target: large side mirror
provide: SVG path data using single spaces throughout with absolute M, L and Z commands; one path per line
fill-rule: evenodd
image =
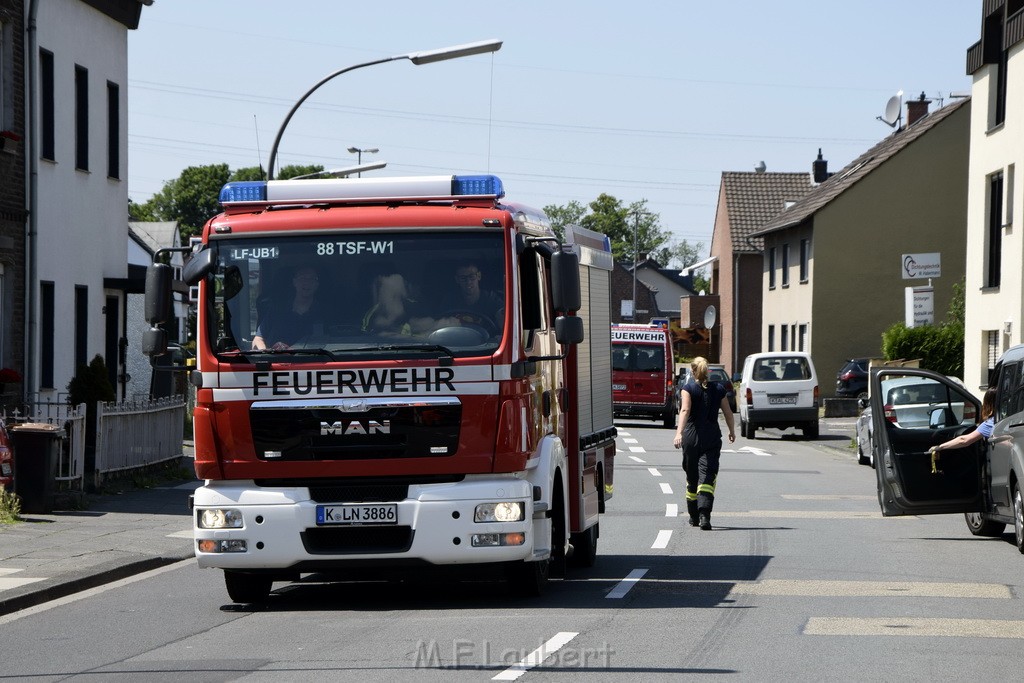
M 573 252 L 556 251 L 551 257 L 552 275 L 552 303 L 556 311 L 574 313 L 581 308 L 581 290 L 579 276 L 579 263 L 578 256 Z
M 157 325 L 165 323 L 169 320 L 171 311 L 171 291 L 172 271 L 169 265 L 161 263 L 153 263 L 147 268 L 145 290 L 145 299 L 144 308 L 145 320 L 151 325 Z
M 142 339 L 142 350 L 144 354 L 152 358 L 166 354 L 168 349 L 167 332 L 161 328 L 157 327 L 153 327 L 144 331 Z

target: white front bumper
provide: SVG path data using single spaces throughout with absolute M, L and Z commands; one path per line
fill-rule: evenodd
M 306 532 L 327 529 L 338 530 L 342 537 L 355 527 L 316 527 L 316 505 L 338 501 L 312 501 L 307 487 L 268 488 L 255 486 L 252 482 L 214 482 L 195 490 L 193 524 L 198 566 L 234 569 L 286 569 L 302 563 L 307 566 L 336 564 L 344 560 L 378 561 L 382 564 L 416 561 L 439 565 L 503 562 L 530 559 L 533 555 L 533 504 L 530 483 L 514 477 L 487 477 L 469 477 L 457 483 L 410 485 L 407 499 L 396 502 L 398 514 L 397 525 L 378 526 L 359 526 L 357 531 L 363 539 L 399 535 L 407 528 L 412 541 L 401 548 L 362 549 L 313 547 L 302 539 Z M 523 521 L 506 523 L 473 523 L 474 511 L 479 502 L 522 501 L 526 510 Z M 234 529 L 200 529 L 196 524 L 200 511 L 209 508 L 231 508 L 241 511 L 243 527 Z M 473 534 L 523 532 L 526 541 L 520 546 L 472 547 Z M 202 540 L 246 540 L 246 552 L 205 553 L 199 550 L 197 541 Z

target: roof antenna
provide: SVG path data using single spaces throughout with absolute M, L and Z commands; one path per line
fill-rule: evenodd
M 903 92 L 901 88 L 894 96 L 890 97 L 886 105 L 884 116 L 875 117 L 879 120 L 893 128 L 900 129 L 902 121 L 902 98 Z
M 259 137 L 257 119 L 256 114 L 253 115 L 255 132 L 257 150 L 258 160 L 258 165 L 260 173 L 260 178 L 266 181 L 266 174 L 262 166 L 262 155 L 260 149 Z

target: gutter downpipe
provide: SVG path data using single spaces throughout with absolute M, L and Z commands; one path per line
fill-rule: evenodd
M 38 337 L 38 317 L 36 311 L 37 266 L 38 202 L 38 127 L 36 111 L 37 93 L 37 72 L 38 49 L 36 20 L 38 9 L 38 0 L 29 0 L 26 59 L 28 72 L 26 106 L 27 149 L 29 168 L 27 192 L 28 214 L 25 239 L 26 261 L 25 284 L 25 309 L 27 321 L 25 333 L 25 372 L 26 380 L 23 384 L 23 398 L 27 402 L 34 391 L 38 393 L 37 355 L 35 351 Z

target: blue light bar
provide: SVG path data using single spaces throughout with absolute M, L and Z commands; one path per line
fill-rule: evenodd
M 263 202 L 267 200 L 267 183 L 264 181 L 237 181 L 225 184 L 220 191 L 219 200 L 221 204 L 236 203 Z
M 480 195 L 501 198 L 505 194 L 501 180 L 493 175 L 476 175 L 472 176 L 452 176 L 452 195 L 459 196 Z

